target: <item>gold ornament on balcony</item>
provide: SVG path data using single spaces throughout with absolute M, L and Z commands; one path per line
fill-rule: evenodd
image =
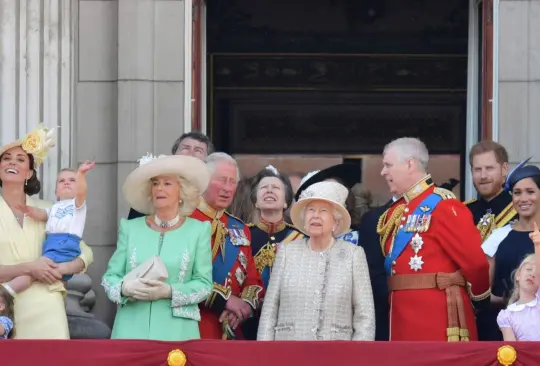
M 168 362 L 168 366 L 185 366 L 187 361 L 186 355 L 181 350 L 177 349 L 170 352 L 169 353 L 167 360 Z
M 515 349 L 511 346 L 510 345 L 506 345 L 504 346 L 503 346 L 498 349 L 497 358 L 500 364 L 504 366 L 511 366 L 516 361 L 517 357 L 517 353 Z

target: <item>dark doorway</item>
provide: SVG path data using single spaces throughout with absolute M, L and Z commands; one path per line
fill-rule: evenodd
M 391 139 L 404 136 L 420 137 L 434 155 L 463 156 L 465 144 L 469 0 L 432 1 L 416 0 L 207 0 L 208 104 L 208 130 L 218 149 L 234 154 L 297 154 L 378 155 Z M 454 177 L 459 178 L 463 167 L 458 164 Z

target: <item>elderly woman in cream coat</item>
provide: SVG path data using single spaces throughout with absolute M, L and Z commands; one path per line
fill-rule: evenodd
M 350 229 L 350 217 L 344 205 L 348 192 L 347 188 L 338 183 L 325 181 L 313 184 L 303 192 L 298 202 L 292 207 L 291 216 L 294 225 L 311 237 L 290 242 L 279 247 L 264 302 L 257 336 L 257 340 L 374 340 L 375 332 L 375 318 L 372 292 L 367 264 L 363 249 L 341 240 L 335 239 Z

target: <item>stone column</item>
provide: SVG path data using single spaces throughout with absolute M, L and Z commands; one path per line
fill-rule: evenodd
M 76 105 L 77 110 L 75 142 L 77 161 L 94 157 L 97 161 L 97 167 L 89 176 L 88 216 L 84 239 L 93 247 L 95 260 L 89 271 L 93 281 L 93 289 L 96 294 L 96 304 L 92 311 L 100 319 L 112 324 L 115 306 L 106 297 L 100 285 L 102 275 L 106 269 L 107 263 L 116 246 L 119 218 L 126 217 L 129 208 L 122 195 L 122 186 L 127 176 L 136 166 L 137 159 L 148 152 L 167 154 L 176 138 L 184 132 L 185 114 L 191 113 L 185 104 L 186 96 L 190 96 L 190 86 L 184 83 L 186 72 L 192 66 L 184 60 L 191 54 L 186 52 L 186 32 L 191 26 L 191 9 L 186 17 L 186 8 L 191 8 L 191 0 L 78 0 L 78 76 Z
M 96 296 L 92 311 L 98 319 L 112 325 L 115 307 L 106 297 L 100 284 L 109 259 L 116 246 L 117 232 L 117 214 L 118 180 L 117 176 L 118 156 L 118 99 L 117 95 L 118 81 L 118 1 L 94 1 L 80 0 L 75 15 L 78 20 L 77 59 L 76 67 L 78 78 L 76 88 L 76 109 L 75 132 L 73 141 L 75 148 L 75 159 L 79 162 L 89 159 L 96 159 L 96 168 L 88 174 L 88 211 L 84 239 L 92 247 L 94 254 L 94 263 L 90 267 L 88 273 L 92 279 L 92 288 Z
M 41 198 L 54 200 L 55 180 L 59 168 L 69 166 L 71 161 L 71 133 L 73 80 L 72 63 L 73 34 L 72 23 L 72 0 L 0 0 L 0 144 L 4 144 L 24 135 L 42 122 L 51 127 L 59 126 L 57 148 L 51 151 L 48 158 L 39 172 L 42 185 Z
M 118 61 L 118 176 L 120 188 L 126 177 L 134 168 L 138 159 L 148 152 L 159 154 L 169 154 L 174 140 L 184 132 L 185 96 L 191 94 L 190 88 L 185 85 L 185 51 L 191 44 L 185 44 L 185 20 L 187 3 L 183 1 L 139 0 L 119 0 Z M 119 216 L 124 218 L 127 213 L 128 207 L 119 193 Z
M 510 155 L 510 160 L 513 165 L 528 157 L 533 156 L 532 163 L 540 164 L 540 145 L 538 141 L 540 133 L 540 0 L 517 1 L 513 0 L 500 0 L 499 7 L 499 96 L 498 100 L 499 112 L 499 140 L 507 148 Z

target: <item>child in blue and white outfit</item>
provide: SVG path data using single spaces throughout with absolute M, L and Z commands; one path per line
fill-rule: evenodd
M 86 200 L 87 190 L 86 173 L 95 167 L 95 162 L 88 161 L 80 165 L 79 170 L 64 169 L 58 174 L 56 189 L 57 201 L 50 209 L 43 209 L 27 206 L 18 207 L 29 217 L 37 221 L 46 222 L 46 238 L 43 244 L 42 255 L 58 264 L 58 271 L 63 275 L 62 280 L 68 281 L 72 276 L 64 265 L 74 260 L 81 254 L 80 243 L 84 230 L 86 217 Z M 3 287 L 14 297 L 19 293 L 29 288 L 33 280 L 30 276 L 22 276 L 14 279 Z M 58 287 L 53 284 L 51 290 Z

